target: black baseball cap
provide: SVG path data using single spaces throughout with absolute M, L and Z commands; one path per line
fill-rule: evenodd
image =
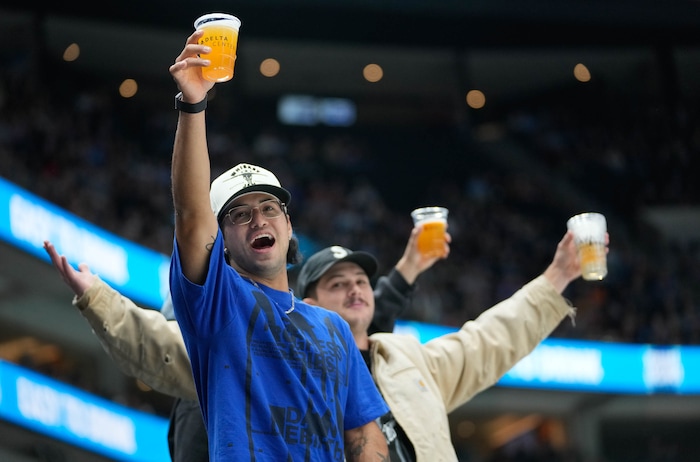
M 350 262 L 355 263 L 361 267 L 370 279 L 375 275 L 378 267 L 378 263 L 374 256 L 369 253 L 361 251 L 353 251 L 347 248 L 340 246 L 332 246 L 321 250 L 312 255 L 302 267 L 297 278 L 297 296 L 303 298 L 307 296 L 307 292 L 310 286 L 317 281 L 334 265 L 341 262 Z

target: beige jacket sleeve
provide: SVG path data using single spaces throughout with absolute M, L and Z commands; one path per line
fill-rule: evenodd
M 477 319 L 467 322 L 456 332 L 439 337 L 421 345 L 416 341 L 407 341 L 394 335 L 376 334 L 371 337 L 373 341 L 376 378 L 379 385 L 387 377 L 395 377 L 395 367 L 405 367 L 416 368 L 441 399 L 447 412 L 450 412 L 470 399 L 476 394 L 495 383 L 521 359 L 527 355 L 558 326 L 567 315 L 573 317 L 576 311 L 554 288 L 544 276 L 540 276 L 524 286 L 512 296 L 482 313 Z
M 188 399 L 197 399 L 190 363 L 178 323 L 174 320 L 168 321 L 159 311 L 141 308 L 97 277 L 95 283 L 80 297 L 75 297 L 73 303 L 87 320 L 105 350 L 123 373 L 139 379 L 155 390 L 170 396 Z

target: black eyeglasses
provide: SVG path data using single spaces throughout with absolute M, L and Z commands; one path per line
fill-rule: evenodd
M 253 213 L 253 209 L 258 209 L 263 216 L 267 218 L 274 218 L 278 217 L 286 212 L 286 205 L 276 200 L 271 200 L 262 203 L 257 206 L 243 205 L 234 207 L 229 210 L 225 216 L 234 225 L 246 225 L 252 221 Z

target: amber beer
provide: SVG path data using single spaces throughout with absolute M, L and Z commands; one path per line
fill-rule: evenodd
M 605 239 L 605 235 L 607 231 L 607 226 L 605 216 L 599 213 L 589 212 L 571 217 L 567 222 L 567 228 L 573 231 L 575 241 L 577 248 L 583 280 L 602 280 L 607 274 L 607 265 Z
M 427 222 L 423 223 L 423 229 L 418 238 L 418 248 L 420 252 L 426 256 L 435 257 L 440 256 L 444 256 L 445 252 L 445 239 L 446 223 L 443 221 L 435 221 L 433 222 Z
M 582 242 L 577 245 L 579 255 L 582 274 L 583 279 L 588 280 L 602 280 L 607 274 L 606 255 L 604 243 L 594 242 Z
M 241 23 L 239 19 L 232 15 L 221 13 L 211 13 L 200 17 L 194 22 L 195 29 L 204 31 L 203 35 L 199 40 L 199 44 L 211 47 L 211 53 L 200 55 L 210 61 L 210 65 L 202 69 L 203 78 L 213 82 L 224 82 L 230 80 L 233 76 L 237 50 L 238 35 Z
M 419 250 L 424 256 L 431 257 L 444 257 L 446 252 L 445 250 L 447 221 L 448 209 L 441 207 L 423 207 L 410 212 L 415 225 L 422 225 L 422 230 L 418 237 L 417 245 Z

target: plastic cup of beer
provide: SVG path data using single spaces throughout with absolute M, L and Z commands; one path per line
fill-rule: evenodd
M 567 222 L 567 228 L 573 231 L 575 243 L 577 247 L 583 279 L 588 280 L 602 280 L 607 274 L 606 250 L 605 245 L 605 236 L 607 229 L 606 219 L 603 214 L 592 212 L 588 212 L 573 216 Z
M 194 23 L 195 30 L 204 30 L 203 36 L 199 40 L 199 44 L 209 46 L 212 52 L 206 54 L 202 54 L 201 57 L 210 60 L 210 65 L 201 69 L 203 76 L 206 80 L 219 83 L 230 80 L 233 76 L 237 51 L 238 37 L 241 21 L 235 16 L 224 13 L 209 13 L 198 18 Z
M 417 208 L 411 212 L 411 216 L 415 225 L 422 225 L 422 230 L 418 237 L 418 249 L 425 257 L 444 257 L 446 253 L 445 247 L 446 239 L 445 235 L 447 226 L 448 208 L 435 206 Z

